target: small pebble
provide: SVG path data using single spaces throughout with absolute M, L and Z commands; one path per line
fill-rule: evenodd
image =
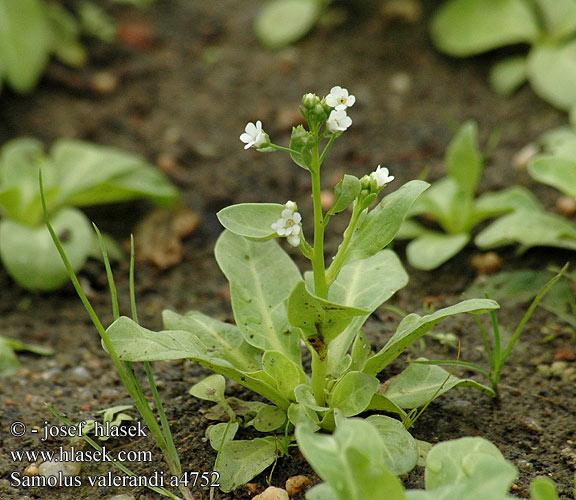
M 554 356 L 554 360 L 557 361 L 575 361 L 576 359 L 576 354 L 573 349 L 567 348 L 566 349 L 562 349 L 556 352 Z
M 515 168 L 520 169 L 526 169 L 528 165 L 532 160 L 540 151 L 538 145 L 534 143 L 530 143 L 525 146 L 514 156 L 512 160 L 512 164 Z
M 325 190 L 321 192 L 320 197 L 321 201 L 321 205 L 324 210 L 327 210 L 331 208 L 335 200 L 335 196 L 333 192 L 331 191 Z
M 109 95 L 113 93 L 117 90 L 119 84 L 119 80 L 117 76 L 109 72 L 98 72 L 91 78 L 90 85 L 93 91 L 101 95 Z
M 289 500 L 289 496 L 286 490 L 277 487 L 271 486 L 264 491 L 258 495 L 254 496 L 252 500 Z
M 478 275 L 486 275 L 493 274 L 501 268 L 502 262 L 502 258 L 495 252 L 491 251 L 486 253 L 477 255 L 473 257 L 471 262 L 472 266 L 476 269 Z
M 24 471 L 24 475 L 29 476 L 38 476 L 39 474 L 39 467 L 37 464 L 33 463 L 33 464 L 28 465 Z
M 567 217 L 571 217 L 576 215 L 576 199 L 569 196 L 562 196 L 557 199 L 556 204 L 556 208 L 558 212 Z
M 108 497 L 107 497 L 103 500 L 135 500 L 135 498 L 133 495 L 125 494 L 117 494 L 119 495 L 115 495 Z
M 68 379 L 72 381 L 80 384 L 84 384 L 92 380 L 92 376 L 88 370 L 83 366 L 78 366 L 73 369 L 68 377 Z
M 53 475 L 56 476 L 60 473 L 67 476 L 74 476 L 79 474 L 81 470 L 82 464 L 78 462 L 54 462 L 48 461 L 41 464 L 38 469 L 38 475 L 45 476 L 49 476 Z
M 179 165 L 177 160 L 175 156 L 169 153 L 161 153 L 157 159 L 157 165 L 164 173 L 168 174 L 172 174 L 178 169 Z
M 297 495 L 312 485 L 311 480 L 307 476 L 303 475 L 296 475 L 298 476 L 293 476 L 287 479 L 285 486 L 287 492 L 290 497 Z
M 382 13 L 386 21 L 387 20 L 396 20 L 408 23 L 418 23 L 422 18 L 423 14 L 422 5 L 420 0 L 390 0 L 385 2 L 382 8 Z

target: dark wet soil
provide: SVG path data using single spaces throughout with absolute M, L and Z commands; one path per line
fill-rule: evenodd
M 221 229 L 214 212 L 233 202 L 298 200 L 306 222 L 311 220 L 310 185 L 305 172 L 291 165 L 287 156 L 245 152 L 238 138 L 246 122 L 260 119 L 278 144 L 287 141 L 301 94 L 310 91 L 325 94 L 336 83 L 352 90 L 359 100 L 351 113 L 355 124 L 336 145 L 326 165 L 325 188 L 345 172 L 362 175 L 381 163 L 390 167 L 400 186 L 430 166 L 432 180 L 442 174 L 442 154 L 457 124 L 471 118 L 478 121 L 484 139 L 497 127 L 501 132 L 501 142 L 487 169 L 481 190 L 501 188 L 515 183 L 533 187 L 550 208 L 557 194 L 546 188 L 533 186 L 526 172 L 512 167 L 513 154 L 548 128 L 565 122 L 566 118 L 525 88 L 508 101 L 494 95 L 485 84 L 490 58 L 459 61 L 435 53 L 426 35 L 426 18 L 437 2 L 427 2 L 425 19 L 412 24 L 385 23 L 375 4 L 349 5 L 347 21 L 338 27 L 318 29 L 295 47 L 273 54 L 257 44 L 250 25 L 263 1 L 180 2 L 165 0 L 146 13 L 128 9 L 115 12 L 122 22 L 143 25 L 150 35 L 144 45 L 96 46 L 82 82 L 103 70 L 119 77 L 118 89 L 107 95 L 96 94 L 55 63 L 33 96 L 17 97 L 4 90 L 0 98 L 0 142 L 24 135 L 37 136 L 49 144 L 58 137 L 76 137 L 131 150 L 169 167 L 171 178 L 181 187 L 183 203 L 203 216 L 201 227 L 186 241 L 182 263 L 164 273 L 144 263 L 138 266 L 136 283 L 141 323 L 149 328 L 161 328 L 160 313 L 166 308 L 181 312 L 196 309 L 224 320 L 232 320 L 224 279 L 213 258 L 213 245 Z M 18 420 L 30 427 L 54 420 L 44 406 L 47 401 L 75 421 L 94 417 L 97 410 L 129 402 L 115 372 L 71 285 L 51 295 L 33 295 L 21 289 L 0 269 L 0 334 L 53 347 L 57 354 L 52 357 L 20 356 L 23 369 L 0 386 L 0 497 L 7 499 L 95 499 L 126 491 L 143 500 L 157 496 L 145 490 L 121 488 L 17 489 L 9 487 L 10 472 L 22 472 L 28 463 L 13 463 L 10 450 L 52 448 L 69 443 L 63 439 L 40 445 L 36 436 L 12 437 L 8 432 L 9 423 Z M 536 366 L 552 363 L 557 352 L 575 347 L 570 331 L 545 311 L 538 311 L 504 371 L 502 397 L 497 404 L 482 394 L 459 388 L 431 405 L 413 429 L 417 438 L 433 442 L 470 435 L 488 438 L 521 470 L 513 494 L 528 499 L 530 479 L 540 474 L 554 478 L 564 499 L 571 495 L 576 459 L 575 381 L 542 377 Z M 203 438 L 207 423 L 200 410 L 206 406 L 186 393 L 207 371 L 187 361 L 153 364 L 185 470 L 210 471 L 216 455 Z M 412 282 L 391 301 L 400 309 L 422 313 L 425 302 L 439 307 L 457 302 L 476 275 L 469 262 L 477 252 L 472 247 L 432 274 L 409 269 Z M 144 203 L 94 210 L 89 213 L 102 229 L 126 240 L 136 220 L 149 209 Z M 573 256 L 566 252 L 538 248 L 518 257 L 512 250 L 503 250 L 504 269 L 539 268 L 562 264 Z M 479 332 L 470 317 L 445 322 L 439 331 L 455 332 L 462 341 L 462 359 L 484 363 Z M 83 283 L 90 285 L 93 304 L 106 325 L 112 320 L 102 264 L 92 261 L 82 273 Z M 297 473 L 319 480 L 296 450 L 289 459 L 279 460 L 271 484 L 280 485 Z M 378 311 L 366 326 L 374 345 L 383 345 L 399 318 L 385 311 Z M 410 356 L 454 357 L 456 353 L 430 339 L 410 351 Z M 114 449 L 153 450 L 151 439 L 109 440 L 106 445 Z M 122 307 L 128 313 L 127 263 L 115 265 Z M 327 237 L 327 252 L 334 252 L 346 220 L 336 217 Z M 500 311 L 501 323 L 514 327 L 525 309 L 520 305 Z M 153 463 L 133 464 L 138 474 L 149 475 L 163 466 L 157 452 Z M 111 468 L 105 463 L 87 463 L 83 474 L 106 474 Z M 230 494 L 215 493 L 215 498 L 247 499 L 255 495 L 244 488 Z M 405 483 L 410 487 L 423 487 L 423 469 L 417 468 Z M 410 87 L 400 91 L 395 83 L 400 73 L 408 76 Z M 251 394 L 232 384 L 229 395 L 253 399 Z M 267 474 L 254 479 L 256 492 L 265 488 Z M 76 378 L 74 368 L 85 367 L 91 377 Z M 560 333 L 553 341 L 542 343 L 551 329 Z M 207 491 L 195 490 L 196 499 L 208 499 Z M 397 362 L 386 375 L 393 375 L 404 367 Z

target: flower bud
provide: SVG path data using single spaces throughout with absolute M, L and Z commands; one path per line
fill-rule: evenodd
M 307 110 L 312 110 L 316 105 L 320 103 L 320 98 L 316 95 L 312 93 L 308 93 L 304 95 L 302 99 L 302 103 Z

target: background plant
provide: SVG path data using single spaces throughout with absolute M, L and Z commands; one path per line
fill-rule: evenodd
M 8 273 L 23 287 L 33 290 L 55 290 L 68 280 L 68 274 L 43 222 L 41 198 L 37 183 L 38 169 L 43 169 L 47 206 L 54 227 L 70 259 L 74 271 L 81 269 L 89 255 L 98 253 L 98 244 L 87 218 L 77 207 L 125 201 L 137 198 L 148 198 L 160 204 L 173 204 L 178 198 L 177 190 L 160 171 L 136 155 L 111 148 L 71 139 L 60 139 L 55 142 L 49 155 L 45 154 L 43 145 L 35 139 L 21 138 L 6 143 L 0 151 L 0 258 Z
M 569 111 L 576 106 L 576 59 L 573 54 L 576 49 L 576 0 L 448 0 L 440 7 L 431 21 L 430 32 L 435 45 L 443 52 L 456 57 L 469 57 L 505 46 L 525 43 L 531 46 L 527 56 L 510 56 L 496 64 L 492 69 L 490 76 L 491 85 L 498 93 L 509 95 L 527 80 L 539 96 L 561 109 Z
M 410 264 L 418 269 L 431 270 L 441 265 L 461 251 L 472 239 L 473 229 L 485 220 L 524 208 L 540 207 L 539 203 L 529 191 L 517 186 L 497 192 L 489 192 L 477 197 L 477 190 L 484 170 L 485 157 L 479 149 L 477 124 L 469 121 L 461 127 L 449 145 L 445 157 L 445 162 L 448 175 L 435 182 L 415 203 L 409 213 L 409 219 L 405 221 L 397 237 L 412 240 L 407 247 L 407 257 Z M 414 217 L 423 217 L 436 223 L 442 232 L 417 222 Z M 497 233 L 506 235 L 507 225 Z M 476 243 L 483 247 L 483 242 L 476 239 Z
M 382 167 L 360 179 L 347 174 L 335 188 L 335 204 L 324 214 L 320 203 L 321 169 L 330 146 L 353 123 L 346 110 L 356 101 L 346 90 L 335 86 L 324 100 L 311 93 L 303 96 L 301 111 L 309 127 L 294 127 L 289 147 L 274 145 L 259 122 L 248 124 L 241 138 L 247 147 L 263 152 L 284 151 L 311 176 L 314 220 L 313 246 L 306 242 L 296 204 L 250 203 L 228 207 L 217 214 L 225 229 L 215 245 L 216 260 L 229 281 L 232 307 L 237 325 L 222 322 L 195 311 L 183 315 L 169 311 L 163 312 L 164 332 L 152 332 L 126 316 L 118 319 L 105 331 L 120 359 L 131 362 L 189 358 L 255 391 L 273 404 L 238 410 L 238 403 L 225 397 L 224 377 L 214 375 L 193 388 L 193 394 L 220 404 L 226 424 L 210 430 L 208 437 L 219 451 L 216 469 L 221 473 L 221 486 L 226 492 L 243 484 L 276 460 L 278 453 L 287 453 L 294 425 L 305 421 L 316 429 L 333 430 L 336 408 L 347 418 L 368 410 L 386 410 L 406 416 L 404 409 L 422 406 L 452 386 L 469 385 L 491 393 L 491 389 L 472 381 L 453 377 L 446 386 L 447 372 L 437 367 L 444 374 L 440 381 L 404 376 L 405 388 L 395 393 L 391 384 L 382 394 L 377 376 L 410 345 L 447 317 L 464 312 L 477 314 L 496 309 L 499 305 L 488 299 L 468 300 L 424 316 L 406 315 L 386 345 L 375 354 L 361 328 L 371 313 L 407 283 L 407 276 L 396 254 L 385 248 L 393 239 L 415 199 L 429 186 L 423 181 L 411 181 L 372 206 L 381 190 L 394 178 Z M 351 206 L 352 214 L 338 251 L 326 269 L 324 250 L 324 232 L 331 218 Z M 295 263 L 273 238 L 284 237 L 310 261 L 313 269 L 302 276 Z M 280 433 L 280 437 L 266 437 L 248 441 L 231 440 L 240 424 Z M 299 343 L 303 342 L 311 359 L 311 373 L 305 372 Z

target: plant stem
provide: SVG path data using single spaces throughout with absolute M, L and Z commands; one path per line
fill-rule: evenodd
M 325 391 L 324 393 L 326 378 L 327 364 L 326 360 L 322 360 L 318 354 L 312 349 L 312 376 L 311 383 L 314 396 L 318 405 L 325 406 Z
M 337 277 L 345 261 L 347 255 L 347 251 L 352 239 L 353 234 L 358 222 L 361 212 L 361 200 L 357 200 L 354 206 L 352 215 L 348 226 L 344 233 L 344 238 L 332 263 L 328 269 L 326 278 L 329 287 Z
M 313 152 L 313 158 L 310 170 L 312 179 L 312 188 L 314 212 L 314 250 L 312 260 L 313 270 L 314 276 L 315 292 L 320 298 L 327 298 L 328 294 L 328 287 L 326 281 L 326 274 L 324 256 L 324 225 L 321 201 L 320 168 L 321 163 L 318 154 L 318 147 L 316 146 Z

